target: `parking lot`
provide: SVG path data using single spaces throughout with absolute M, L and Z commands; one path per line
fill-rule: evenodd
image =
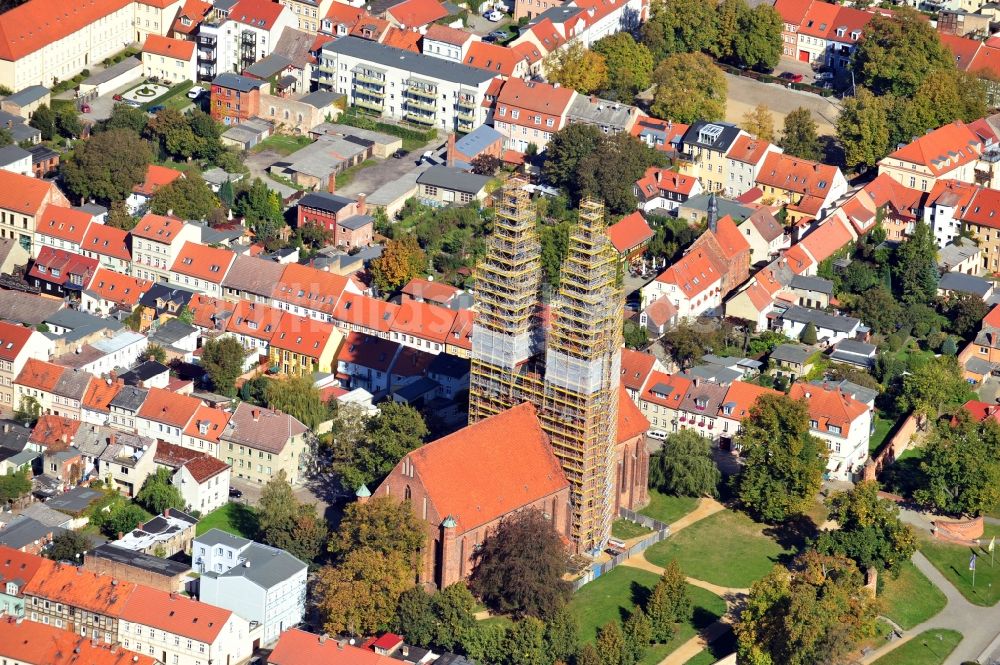
M 821 135 L 836 135 L 836 122 L 840 112 L 839 101 L 834 97 L 823 97 L 813 93 L 787 88 L 777 84 L 758 81 L 747 77 L 731 75 L 727 73 L 728 93 L 726 113 L 726 121 L 740 123 L 744 115 L 758 105 L 763 104 L 767 106 L 774 116 L 776 129 L 780 131 L 786 115 L 792 111 L 802 107 L 810 110 L 817 125 L 817 132 Z M 789 63 L 783 60 L 776 69 L 777 72 L 787 71 L 802 72 L 792 69 Z M 807 67 L 806 63 L 798 63 Z

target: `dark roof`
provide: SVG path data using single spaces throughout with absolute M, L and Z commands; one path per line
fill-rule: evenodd
M 372 64 L 395 68 L 433 79 L 476 86 L 493 79 L 494 73 L 459 63 L 388 46 L 351 36 L 347 36 L 327 44 L 322 48 L 325 52 L 341 54 L 365 61 Z
M 71 515 L 79 514 L 93 503 L 103 496 L 103 492 L 87 487 L 81 486 L 49 499 L 46 503 L 49 507 Z
M 63 305 L 62 301 L 12 290 L 0 289 L 0 319 L 21 324 L 36 325 L 41 323 L 61 309 Z
M 176 302 L 183 306 L 188 304 L 196 294 L 192 291 L 172 285 L 168 285 L 164 283 L 156 283 L 146 292 L 140 300 L 139 304 L 145 307 L 156 309 L 156 301 L 161 299 L 168 302 Z
M 212 85 L 217 85 L 225 88 L 237 90 L 241 92 L 249 92 L 264 85 L 266 81 L 256 79 L 228 72 L 219 75 L 212 81 Z
M 314 192 L 306 195 L 299 200 L 298 205 L 301 207 L 307 207 L 334 213 L 338 212 L 346 206 L 354 202 L 353 200 L 339 195 L 322 192 Z
M 789 362 L 796 364 L 804 364 L 815 352 L 813 348 L 798 344 L 779 344 L 772 352 L 770 356 L 772 360 Z
M 857 318 L 846 316 L 838 316 L 819 310 L 797 306 L 793 306 L 784 312 L 783 318 L 795 322 L 812 323 L 818 328 L 833 330 L 839 332 L 850 332 L 856 328 L 860 322 Z
M 287 67 L 293 64 L 288 57 L 273 53 L 272 54 L 256 62 L 245 69 L 246 73 L 251 74 L 262 79 L 267 79 L 280 73 Z
M 719 217 L 729 216 L 737 223 L 741 222 L 749 218 L 753 214 L 754 210 L 729 199 L 716 196 L 716 200 Z M 702 194 L 688 198 L 681 206 L 685 208 L 707 212 L 710 196 L 709 194 Z
M 330 91 L 322 90 L 318 90 L 301 97 L 298 101 L 302 103 L 308 104 L 316 108 L 323 108 L 328 106 L 333 103 L 338 99 L 343 97 L 342 94 Z
M 97 85 L 111 80 L 128 71 L 142 66 L 141 60 L 137 57 L 133 56 L 125 59 L 99 72 L 92 75 L 82 82 L 86 85 Z
M 470 370 L 470 363 L 469 359 L 459 357 L 446 353 L 439 353 L 432 361 L 428 368 L 428 375 L 441 375 L 456 379 L 460 379 L 468 375 Z
M 31 154 L 33 164 L 59 157 L 59 153 L 44 145 L 35 145 L 26 149 Z M 74 208 L 80 210 L 84 208 L 84 205 Z
M 186 574 L 190 569 L 186 564 L 146 554 L 140 551 L 135 551 L 108 544 L 104 544 L 87 553 L 85 557 L 91 557 L 104 559 L 138 568 L 156 575 L 167 577 L 174 577 Z
M 54 537 L 66 531 L 59 527 L 48 526 L 32 518 L 20 516 L 12 521 L 0 531 L 0 544 L 18 550 L 37 541 L 47 538 L 50 534 Z
M 148 380 L 165 372 L 169 372 L 169 368 L 165 365 L 153 360 L 147 360 L 134 368 L 120 375 L 120 377 L 127 385 L 136 386 L 143 382 Z
M 417 177 L 417 183 L 465 193 L 477 194 L 489 183 L 492 178 L 488 176 L 474 174 L 454 167 L 438 166 L 433 166 Z
M 0 165 L 8 165 L 23 159 L 27 157 L 31 157 L 31 153 L 19 146 L 13 144 L 0 147 Z
M 40 85 L 32 85 L 6 97 L 2 100 L 23 106 L 32 103 L 41 99 L 50 93 L 49 89 Z
M 132 386 L 123 386 L 109 404 L 110 407 L 114 407 L 128 411 L 137 412 L 145 400 L 149 389 Z
M 834 286 L 833 282 L 819 277 L 808 276 L 804 275 L 795 275 L 792 279 L 790 283 L 791 288 L 817 292 L 832 296 L 834 290 Z
M 373 217 L 366 215 L 355 215 L 337 223 L 350 230 L 357 230 L 374 223 Z
M 986 296 L 992 288 L 992 284 L 982 278 L 958 272 L 946 272 L 941 277 L 938 286 L 941 290 L 972 294 L 982 298 Z
M 148 336 L 150 342 L 154 342 L 166 346 L 171 346 L 175 343 L 196 332 L 196 328 L 190 325 L 184 323 L 178 319 L 172 318 L 163 324 L 154 332 Z
M 209 572 L 202 573 L 207 577 L 234 578 L 244 578 L 254 583 L 264 589 L 268 589 L 283 583 L 308 567 L 305 563 L 283 550 L 253 542 L 247 547 L 241 551 L 239 557 L 246 565 L 237 565 L 227 571 L 221 573 Z M 204 543 L 200 537 L 197 542 Z
M 692 124 L 682 138 L 682 144 L 686 146 L 693 145 L 718 151 L 726 151 L 738 137 L 741 130 L 735 125 L 724 122 L 712 122 L 700 120 Z

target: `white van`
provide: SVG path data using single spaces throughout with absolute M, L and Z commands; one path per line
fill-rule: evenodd
M 662 441 L 668 437 L 667 433 L 661 430 L 649 430 L 646 435 L 651 438 L 656 439 Z

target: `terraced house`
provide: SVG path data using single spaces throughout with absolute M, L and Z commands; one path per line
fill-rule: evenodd
M 306 426 L 290 415 L 242 402 L 235 410 L 219 440 L 220 457 L 231 466 L 233 476 L 263 485 L 284 470 L 287 481 L 294 485 L 303 480 L 312 458 L 312 434 Z
M 272 368 L 286 375 L 310 377 L 316 372 L 332 372 L 335 365 L 336 355 L 343 338 L 342 332 L 332 324 L 286 313 L 275 326 L 274 333 L 270 340 L 269 355 Z
M 31 252 L 36 225 L 47 205 L 57 205 L 69 207 L 69 202 L 54 183 L 0 169 L 0 238 L 10 238 L 16 240 L 24 250 Z M 1 14 L 0 19 L 11 13 Z

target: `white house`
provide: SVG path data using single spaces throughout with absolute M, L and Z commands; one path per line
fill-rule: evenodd
M 678 318 L 693 318 L 720 306 L 723 298 L 722 287 L 726 267 L 720 264 L 714 255 L 702 248 L 695 248 L 669 267 L 654 280 L 641 289 L 641 303 L 643 310 L 648 305 L 662 296 L 666 296 L 676 309 Z
M 224 72 L 234 72 L 241 73 L 248 67 L 271 54 L 286 28 L 296 28 L 297 19 L 289 6 L 266 0 L 240 0 L 227 11 L 220 13 L 220 22 L 216 24 L 203 23 L 199 30 L 209 38 L 215 37 L 215 72 L 209 78 Z M 205 74 L 204 62 L 199 61 L 200 74 Z
M 806 326 L 811 322 L 815 327 L 818 340 L 827 346 L 831 346 L 845 339 L 855 338 L 862 326 L 861 321 L 857 318 L 846 316 L 839 316 L 815 309 L 797 306 L 791 306 L 781 316 L 781 331 L 787 336 L 794 339 L 799 339 Z
M 828 388 L 820 385 L 797 383 L 791 387 L 790 398 L 805 400 L 809 408 L 811 433 L 825 441 L 829 449 L 827 475 L 828 479 L 852 481 L 857 479 L 868 458 L 872 414 L 868 406 L 838 388 Z

